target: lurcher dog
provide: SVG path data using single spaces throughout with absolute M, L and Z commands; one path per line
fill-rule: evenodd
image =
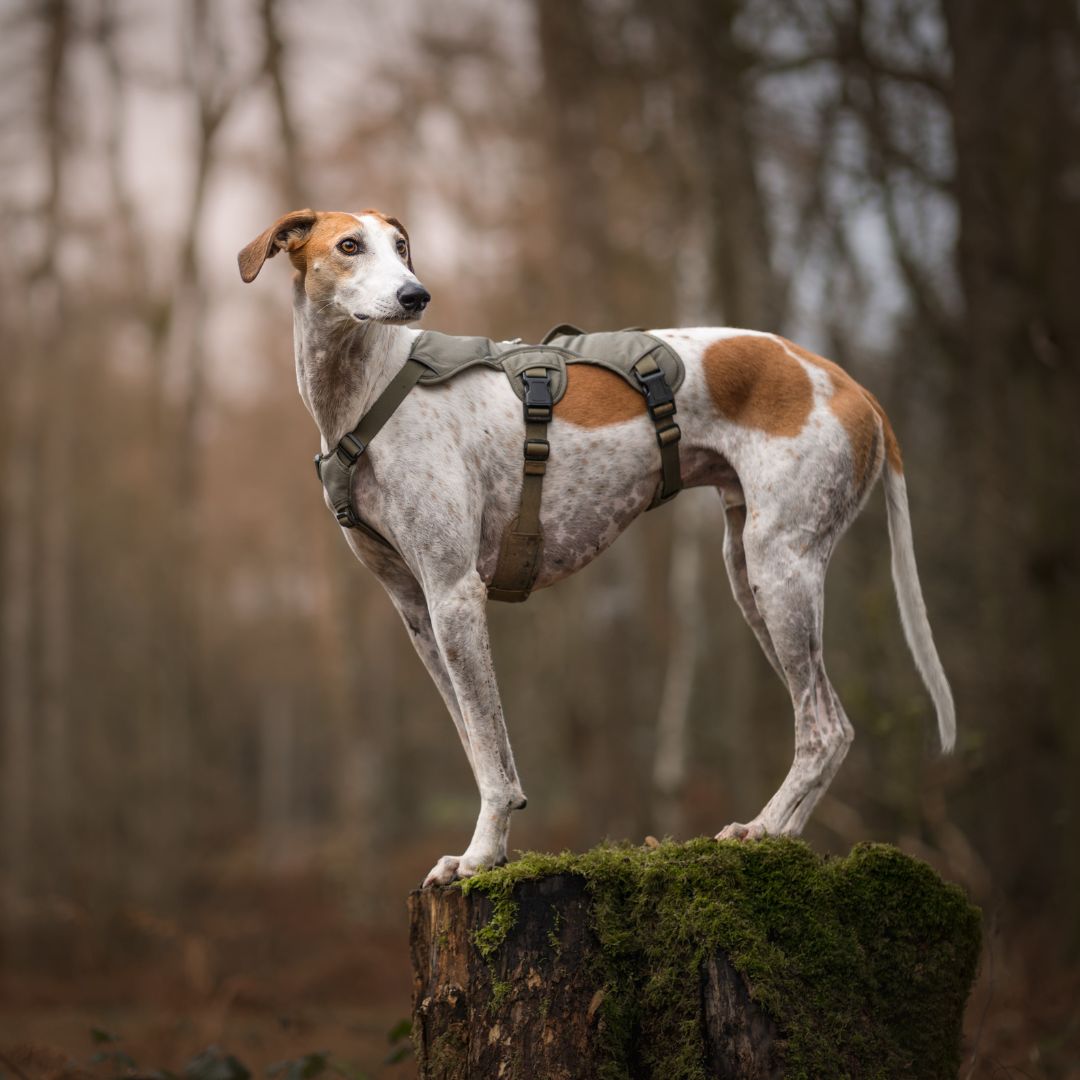
M 722 497 L 726 523 L 723 556 L 736 600 L 771 663 L 791 693 L 795 722 L 795 760 L 777 792 L 748 824 L 727 824 L 717 839 L 799 833 L 847 754 L 854 732 L 822 663 L 824 579 L 831 553 L 880 475 L 884 477 L 894 582 L 905 635 L 936 708 L 942 747 L 951 750 L 956 732 L 952 696 L 932 638 L 916 569 L 900 449 L 888 419 L 875 398 L 837 366 L 774 334 L 727 328 L 650 330 L 681 356 L 687 374 L 678 394 L 683 486 L 714 486 Z M 465 853 L 441 857 L 424 884 L 444 884 L 506 861 L 510 813 L 526 804 L 508 739 L 490 652 L 485 605 L 504 530 L 517 512 L 521 487 L 522 407 L 502 373 L 475 367 L 440 385 L 417 388 L 403 400 L 356 468 L 353 499 L 368 524 L 390 542 L 390 548 L 353 529 L 342 530 L 354 553 L 383 584 L 451 714 L 479 787 L 482 809 Z M 373 210 L 356 214 L 303 210 L 284 215 L 239 253 L 242 279 L 252 281 L 267 258 L 286 250 L 294 267 L 294 340 L 298 391 L 320 430 L 324 454 L 348 433 L 404 365 L 419 331 L 407 326 L 419 318 L 430 297 L 413 272 L 408 235 L 399 222 Z M 552 451 L 542 496 L 543 553 L 535 588 L 551 585 L 589 563 L 652 503 L 661 465 L 643 396 L 616 375 L 599 367 L 576 363 L 550 425 Z

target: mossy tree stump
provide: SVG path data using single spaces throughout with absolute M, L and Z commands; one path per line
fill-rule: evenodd
M 703 1080 L 713 1077 L 945 1078 L 958 1073 L 962 1011 L 975 973 L 980 943 L 980 917 L 958 888 L 946 884 L 925 865 L 885 845 L 859 845 L 845 859 L 823 859 L 798 840 L 770 840 L 751 844 L 702 840 L 644 848 L 605 846 L 580 856 L 532 854 L 459 885 L 414 892 L 410 898 L 415 1041 L 422 1080 L 636 1078 Z

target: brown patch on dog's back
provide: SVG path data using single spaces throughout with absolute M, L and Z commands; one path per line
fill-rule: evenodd
M 705 350 L 703 365 L 707 387 L 715 407 L 724 419 L 777 436 L 793 437 L 801 431 L 813 406 L 813 386 L 807 373 L 776 339 L 752 335 L 741 335 L 716 341 Z
M 788 348 L 802 359 L 826 371 L 833 385 L 833 394 L 829 402 L 830 409 L 844 428 L 851 442 L 855 475 L 860 484 L 865 481 L 876 456 L 878 425 L 880 420 L 889 465 L 897 474 L 904 471 L 897 439 L 885 411 L 872 393 L 861 386 L 842 367 L 785 339 L 781 339 Z
M 554 409 L 554 416 L 582 427 L 595 428 L 617 423 L 633 418 L 646 412 L 645 397 L 633 388 L 620 376 L 602 366 L 586 363 L 567 364 L 567 387 L 564 395 Z

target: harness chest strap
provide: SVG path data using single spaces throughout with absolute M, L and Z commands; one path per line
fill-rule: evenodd
M 380 534 L 364 522 L 356 511 L 352 499 L 354 471 L 360 458 L 373 438 L 389 419 L 426 370 L 423 364 L 410 358 L 394 377 L 373 405 L 353 430 L 342 437 L 337 446 L 325 455 L 316 454 L 314 459 L 316 472 L 324 486 L 335 516 L 340 525 L 360 531 L 383 546 L 393 550 L 393 546 Z

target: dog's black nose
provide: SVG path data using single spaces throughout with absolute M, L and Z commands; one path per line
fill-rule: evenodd
M 423 310 L 431 299 L 430 293 L 419 283 L 407 283 L 397 292 L 397 299 L 404 309 L 411 313 L 418 313 Z

